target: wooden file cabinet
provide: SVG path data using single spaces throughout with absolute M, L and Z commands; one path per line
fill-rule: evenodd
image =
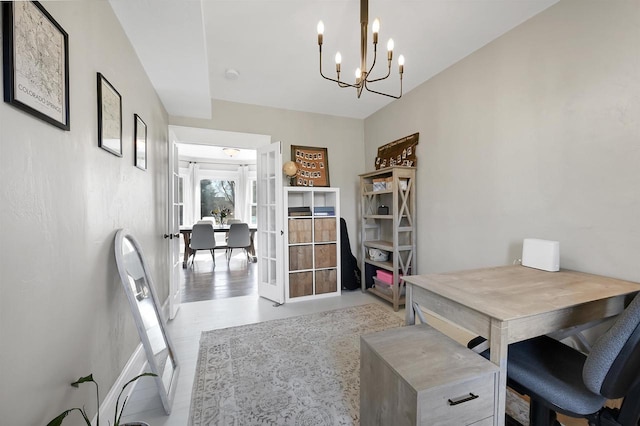
M 392 329 L 377 333 L 361 336 L 360 412 L 361 426 L 378 425 L 468 425 L 481 426 L 494 424 L 494 412 L 498 367 L 426 324 Z

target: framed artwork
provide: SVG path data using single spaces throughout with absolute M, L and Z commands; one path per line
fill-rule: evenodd
M 68 35 L 39 2 L 31 1 L 8 2 L 2 1 L 2 17 L 4 93 L 4 101 L 40 119 L 64 130 L 70 130 L 69 102 L 69 80 Z
M 378 148 L 377 155 L 375 162 L 375 169 L 380 169 L 393 166 L 417 167 L 417 163 L 416 150 L 419 138 L 419 133 L 416 133 L 384 145 Z
M 135 155 L 135 166 L 143 170 L 147 170 L 147 127 L 143 120 L 136 114 L 134 114 Z
M 311 187 L 315 186 L 322 187 L 330 187 L 327 148 L 309 147 L 291 145 L 291 160 L 296 162 L 297 172 L 293 180 L 293 186 L 304 186 Z
M 117 156 L 122 157 L 122 106 L 121 97 L 117 90 L 112 86 L 102 74 L 98 72 L 97 77 L 98 109 L 98 145 L 105 150 Z

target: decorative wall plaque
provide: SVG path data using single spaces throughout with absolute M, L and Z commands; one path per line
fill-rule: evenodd
M 378 169 L 394 166 L 402 166 L 417 167 L 416 149 L 419 137 L 419 132 L 384 145 L 378 148 L 378 152 L 375 162 L 375 168 Z
M 291 160 L 296 162 L 297 172 L 294 181 L 294 186 L 309 186 L 326 187 L 330 186 L 329 179 L 328 159 L 327 154 L 327 148 L 309 147 L 291 145 Z

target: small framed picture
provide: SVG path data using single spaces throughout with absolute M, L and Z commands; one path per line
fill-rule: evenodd
M 121 96 L 102 74 L 98 72 L 97 77 L 98 109 L 98 145 L 105 150 L 117 156 L 122 157 L 122 105 Z
M 63 29 L 38 1 L 2 1 L 2 34 L 4 50 L 3 60 L 4 88 L 4 101 L 44 121 L 64 130 L 70 131 L 68 34 Z
M 147 170 L 147 127 L 143 120 L 142 120 L 138 114 L 134 114 L 134 124 L 135 146 L 135 166 L 142 170 Z
M 326 187 L 330 186 L 328 165 L 327 148 L 300 146 L 291 145 L 291 157 L 296 159 L 298 166 L 296 186 L 305 186 Z

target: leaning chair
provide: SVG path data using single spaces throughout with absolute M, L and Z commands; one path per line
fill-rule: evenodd
M 207 222 L 200 222 L 193 225 L 190 247 L 193 253 L 192 266 L 194 263 L 197 250 L 209 250 L 212 254 L 214 268 L 215 266 L 215 255 L 214 251 L 216 247 L 215 232 L 211 223 Z
M 250 231 L 247 223 L 234 223 L 230 225 L 228 236 L 227 245 L 226 255 L 227 253 L 227 261 L 229 262 L 234 248 L 240 248 L 244 250 L 248 260 L 249 258 L 249 254 L 248 249 L 251 245 Z
M 547 336 L 543 336 L 510 345 L 508 351 L 507 379 L 509 387 L 530 397 L 530 425 L 535 426 L 559 425 L 556 419 L 556 412 L 575 418 L 586 418 L 591 426 L 638 426 L 640 417 L 640 292 L 618 317 L 609 330 L 598 339 L 588 356 Z M 606 400 L 625 398 L 620 409 L 604 407 Z M 471 347 L 482 338 L 477 338 L 470 342 Z M 488 357 L 490 351 L 486 351 L 481 355 Z

